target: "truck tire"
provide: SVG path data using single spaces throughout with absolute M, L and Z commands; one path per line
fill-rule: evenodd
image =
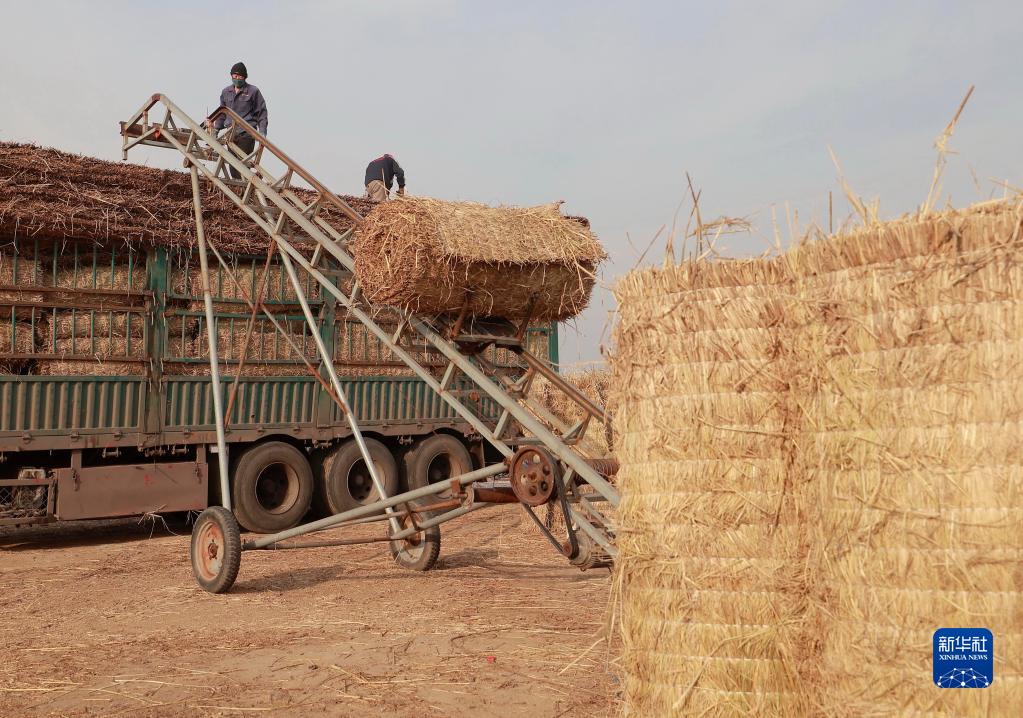
M 473 470 L 473 463 L 468 450 L 462 442 L 453 436 L 445 434 L 436 434 L 422 441 L 407 457 L 407 477 L 409 489 L 421 488 Z
M 235 467 L 232 485 L 235 515 L 242 526 L 250 531 L 261 533 L 274 533 L 297 526 L 310 507 L 314 488 L 312 469 L 306 456 L 300 450 L 285 442 L 271 441 L 253 447 L 242 454 Z
M 379 494 L 373 484 L 361 452 L 355 440 L 350 438 L 330 457 L 324 460 L 325 469 L 320 489 L 325 507 L 330 515 L 336 514 L 381 500 Z M 399 477 L 396 460 L 386 445 L 372 438 L 363 438 L 388 497 L 398 494 Z

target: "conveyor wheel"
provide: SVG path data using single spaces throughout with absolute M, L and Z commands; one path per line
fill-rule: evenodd
M 191 562 L 194 576 L 201 587 L 211 593 L 222 593 L 228 591 L 235 581 L 240 567 L 241 551 L 240 531 L 234 515 L 225 507 L 213 506 L 203 511 L 195 522 L 192 533 L 190 551 Z
M 418 571 L 426 571 L 433 567 L 437 560 L 440 552 L 441 539 L 439 526 L 434 526 L 414 534 L 402 540 L 389 542 L 391 554 L 397 564 L 405 568 Z M 398 517 L 398 522 L 403 529 L 411 525 L 406 514 Z M 427 518 L 426 514 L 419 514 L 423 518 Z

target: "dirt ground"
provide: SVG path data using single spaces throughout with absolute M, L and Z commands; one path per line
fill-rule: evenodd
M 167 528 L 135 520 L 0 530 L 0 595 L 4 603 L 0 636 L 0 715 L 5 716 L 532 716 L 543 717 L 608 715 L 614 712 L 618 684 L 603 635 L 610 580 L 606 568 L 581 572 L 560 559 L 538 534 L 529 531 L 520 507 L 499 507 L 443 526 L 441 558 L 434 570 L 420 575 L 394 566 L 383 544 L 243 554 L 240 576 L 230 594 L 215 596 L 203 592 L 193 580 L 188 559 L 188 527 L 181 524 Z

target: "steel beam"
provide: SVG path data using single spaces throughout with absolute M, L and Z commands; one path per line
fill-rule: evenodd
M 201 198 L 197 166 L 192 162 L 191 169 L 191 180 L 197 239 L 200 261 L 210 359 L 210 376 L 212 387 L 215 418 L 222 506 L 232 510 L 232 499 L 230 489 L 228 451 L 225 436 L 224 411 L 219 370 L 219 361 L 217 347 L 217 334 L 209 276 L 209 270 L 202 214 Z

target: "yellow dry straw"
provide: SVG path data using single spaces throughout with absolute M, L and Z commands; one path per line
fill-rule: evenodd
M 803 472 L 818 496 L 811 562 L 815 569 L 814 630 L 821 649 L 817 704 L 824 714 L 1023 715 L 1023 559 L 1023 445 L 1019 440 L 1023 409 L 1023 242 L 1020 205 L 1002 204 L 875 226 L 794 252 L 790 258 L 803 278 L 799 292 L 809 307 L 816 334 L 806 345 L 806 371 L 818 389 L 806 401 Z M 942 691 L 931 684 L 932 634 L 937 627 L 984 626 L 996 635 L 995 681 L 988 690 Z
M 620 557 L 616 577 L 624 655 L 626 712 L 635 715 L 802 715 L 809 706 L 798 685 L 798 636 L 805 613 L 805 575 L 799 557 L 801 504 L 787 477 L 794 447 L 787 436 L 791 419 L 785 399 L 793 360 L 790 334 L 784 323 L 784 285 L 790 279 L 784 267 L 766 260 L 713 263 L 702 262 L 630 274 L 616 288 L 620 310 L 611 394 L 617 432 L 616 454 L 622 465 L 617 479 L 624 496 L 618 512 Z
M 40 350 L 45 353 L 53 353 L 61 356 L 78 355 L 93 357 L 98 361 L 109 361 L 121 358 L 143 358 L 145 351 L 145 343 L 141 337 L 105 336 L 99 335 L 92 337 L 86 335 L 73 338 L 58 338 L 51 344 L 49 340 L 43 343 Z
M 94 335 L 98 337 L 125 337 L 129 335 L 141 340 L 145 329 L 145 315 L 140 312 L 85 310 L 72 311 L 65 309 L 55 311 L 56 318 L 48 317 L 40 323 L 40 336 L 47 341 L 53 334 L 57 339 L 84 338 Z
M 613 385 L 623 497 L 617 573 L 627 713 L 784 714 L 1023 714 L 1023 670 L 1016 659 L 1023 648 L 1023 447 L 1018 437 L 1023 412 L 1023 243 L 1019 204 L 990 205 L 882 224 L 798 248 L 775 260 L 699 263 L 632 273 L 620 284 Z M 941 691 L 930 684 L 931 635 L 938 626 L 988 626 L 997 637 L 995 682 L 985 691 Z
M 96 361 L 85 361 L 41 360 L 37 363 L 36 373 L 40 375 L 59 376 L 139 376 L 144 374 L 144 365 L 140 362 L 124 362 L 100 360 Z
M 6 319 L 0 319 L 0 354 L 29 354 L 33 352 L 35 347 L 35 336 L 31 323 L 18 321 L 12 322 L 9 315 Z
M 50 285 L 50 277 L 53 276 L 53 286 L 69 289 L 88 289 L 115 290 L 127 292 L 141 292 L 147 288 L 146 268 L 144 262 L 130 266 L 126 263 L 100 263 L 94 270 L 92 265 L 74 267 L 73 262 L 66 259 L 59 259 L 55 274 L 49 264 L 46 264 L 46 280 L 44 284 Z
M 228 320 L 219 319 L 217 329 L 217 350 L 219 358 L 223 360 L 240 361 L 244 351 L 246 362 L 273 361 L 301 361 L 303 356 L 314 363 L 319 360 L 315 341 L 303 321 L 280 322 L 287 330 L 291 340 L 303 351 L 298 355 L 288 341 L 268 321 L 256 320 L 246 348 L 245 344 L 247 319 Z M 187 358 L 209 358 L 209 345 L 205 325 L 197 335 L 186 343 Z
M 237 285 L 219 263 L 215 262 L 210 266 L 210 287 L 212 295 L 216 298 L 236 300 L 254 299 L 264 275 L 264 260 L 258 260 L 254 263 L 239 263 L 232 266 L 231 270 L 237 281 Z M 273 263 L 267 273 L 263 293 L 263 302 L 298 302 L 297 295 L 282 265 Z M 197 265 L 197 260 L 193 260 L 189 265 L 179 265 L 172 267 L 170 274 L 170 285 L 172 292 L 178 295 L 199 297 L 203 295 L 201 272 Z M 320 284 L 307 276 L 303 281 L 303 292 L 308 299 L 317 299 L 320 295 Z M 198 302 L 200 310 L 204 308 L 204 304 Z
M 35 259 L 20 255 L 16 257 L 11 253 L 0 251 L 0 286 L 12 287 L 16 288 L 40 284 L 44 283 L 40 275 L 39 264 Z
M 446 202 L 425 198 L 408 198 L 379 204 L 366 218 L 353 240 L 357 276 L 366 295 L 375 302 L 427 314 L 460 312 L 468 297 L 470 313 L 519 318 L 533 305 L 531 317 L 537 320 L 562 320 L 578 314 L 587 305 L 594 282 L 596 268 L 606 257 L 598 241 L 583 223 L 560 215 L 559 203 L 530 208 L 492 207 L 468 202 Z

